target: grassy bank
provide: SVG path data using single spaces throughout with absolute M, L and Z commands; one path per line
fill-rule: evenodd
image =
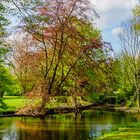
M 0 104 L 0 114 L 9 114 L 15 112 L 21 108 L 22 107 L 29 104 L 30 106 L 33 102 L 34 104 L 34 98 L 33 100 L 31 99 L 27 99 L 21 96 L 4 96 L 2 102 L 3 100 L 3 104 Z M 75 107 L 75 105 L 72 97 L 68 96 L 70 97 L 57 96 L 59 97 L 56 97 L 52 98 L 48 104 L 47 103 L 46 108 L 50 109 L 59 108 L 70 108 Z M 104 110 L 103 109 L 109 110 L 113 110 L 129 113 L 136 113 L 140 112 L 140 109 L 134 108 L 123 107 L 119 107 L 111 106 L 108 104 L 109 105 L 105 105 L 95 106 L 95 110 L 96 109 Z M 83 106 L 87 106 L 93 103 L 94 102 L 90 102 L 82 100 L 80 99 L 82 98 L 78 97 L 77 100 L 79 104 L 79 105 Z
M 97 140 L 135 140 L 140 138 L 140 134 L 139 131 L 140 127 L 140 123 L 131 123 L 133 124 L 129 124 L 126 126 L 119 126 L 115 129 L 108 133 L 106 133 Z
M 24 97 L 18 96 L 4 96 L 2 101 L 4 102 L 0 105 L 0 114 L 5 114 L 13 112 L 15 112 L 24 105 L 27 99 L 22 98 Z
M 24 98 L 25 97 L 19 96 L 4 96 L 1 104 L 0 105 L 0 114 L 8 114 L 13 113 L 20 109 L 22 107 L 28 104 L 30 104 L 34 102 L 34 98 L 33 100 Z M 50 101 L 46 106 L 46 108 L 52 109 L 52 108 L 67 107 L 65 108 L 69 107 L 67 108 L 72 107 L 74 107 L 74 102 L 72 98 L 73 97 L 65 97 L 65 98 L 61 96 L 60 97 L 56 97 L 51 99 Z M 79 98 L 77 99 L 80 105 L 85 106 L 89 105 L 92 103 L 90 102 L 89 102 L 81 100 L 81 98 Z

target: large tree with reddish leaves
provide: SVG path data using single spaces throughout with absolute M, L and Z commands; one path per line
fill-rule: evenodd
M 83 63 L 94 66 L 99 63 L 100 55 L 104 53 L 104 43 L 101 38 L 99 30 L 93 26 L 94 21 L 92 17 L 98 17 L 97 13 L 90 6 L 90 2 L 83 0 L 47 0 L 41 3 L 33 4 L 31 9 L 26 12 L 27 16 L 23 18 L 23 24 L 22 29 L 30 34 L 34 43 L 37 45 L 31 46 L 30 45 L 30 49 L 26 50 L 26 55 L 32 53 L 32 55 L 36 56 L 36 60 L 27 68 L 31 69 L 31 65 L 36 72 L 36 74 L 40 73 L 40 77 L 35 87 L 36 91 L 34 91 L 29 95 L 39 95 L 41 98 L 41 104 L 39 104 L 38 111 L 39 113 L 43 113 L 47 102 L 51 96 L 65 95 L 69 95 L 69 93 L 74 96 L 76 95 L 82 95 L 82 89 L 88 81 L 88 79 L 84 74 L 80 73 L 80 63 Z M 36 62 L 38 67 L 33 67 Z M 28 60 L 32 59 L 31 62 L 33 57 L 28 57 Z M 105 59 L 102 61 L 106 61 Z

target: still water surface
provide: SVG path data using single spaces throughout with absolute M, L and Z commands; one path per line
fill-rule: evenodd
M 81 114 L 82 115 L 79 114 L 76 119 L 74 114 L 54 115 L 47 116 L 44 120 L 39 119 L 41 118 L 21 117 L 1 117 L 0 120 L 0 140 L 93 140 L 105 132 L 109 132 L 112 128 L 117 126 L 118 125 L 126 125 L 131 122 L 135 122 L 139 121 L 138 118 L 137 118 L 132 115 L 122 113 L 114 112 L 108 112 L 104 111 L 104 112 L 92 110 L 90 111 L 86 111 Z

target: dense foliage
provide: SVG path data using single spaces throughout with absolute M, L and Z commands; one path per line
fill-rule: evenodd
M 19 89 L 17 87 L 15 79 L 11 74 L 7 57 L 9 51 L 7 45 L 5 38 L 6 36 L 6 27 L 9 23 L 10 22 L 6 19 L 5 15 L 6 13 L 6 9 L 3 4 L 4 2 L 4 1 L 0 3 L 0 97 L 3 97 L 4 94 L 10 95 L 13 94 L 13 95 L 15 94 L 19 94 Z

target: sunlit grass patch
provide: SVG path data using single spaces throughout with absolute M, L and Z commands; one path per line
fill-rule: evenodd
M 15 112 L 16 111 L 20 108 L 26 103 L 27 99 L 24 98 L 20 96 L 4 96 L 2 101 L 4 101 L 2 102 L 6 105 L 4 107 L 0 107 L 0 114 L 11 112 Z
M 135 140 L 140 139 L 140 123 L 131 123 L 133 124 L 129 124 L 125 126 L 126 127 L 121 126 L 115 129 L 108 133 L 106 133 L 97 140 Z
M 3 114 L 11 112 L 15 112 L 19 110 L 21 108 L 27 105 L 27 106 L 33 104 L 39 104 L 41 101 L 41 99 L 37 98 L 39 99 L 30 99 L 20 96 L 4 96 L 2 100 L 5 105 L 5 106 L 0 105 L 0 114 Z M 74 101 L 72 96 L 57 96 L 59 97 L 54 97 L 46 104 L 46 108 L 51 108 L 68 107 L 74 107 L 75 105 Z M 81 100 L 81 98 L 79 97 L 77 97 L 77 101 L 80 103 L 78 104 L 83 106 L 87 105 L 89 105 L 92 103 L 85 101 Z

